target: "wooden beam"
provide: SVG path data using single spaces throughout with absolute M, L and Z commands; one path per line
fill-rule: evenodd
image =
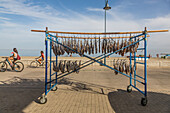
M 142 33 L 145 31 L 141 31 L 127 32 L 114 32 L 100 33 L 95 33 L 81 32 L 69 32 L 55 31 L 48 31 L 48 33 L 55 33 L 68 34 L 77 34 L 90 35 L 102 35 L 109 34 L 107 35 L 116 34 L 133 34 Z M 169 30 L 150 30 L 152 31 L 147 31 L 147 33 L 151 33 L 162 32 L 169 32 Z M 47 32 L 44 30 L 30 30 L 33 32 Z

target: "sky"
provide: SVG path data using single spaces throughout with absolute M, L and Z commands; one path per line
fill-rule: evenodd
M 44 33 L 39 33 L 31 32 L 32 29 L 45 30 L 45 26 L 49 28 L 49 30 L 60 31 L 98 32 L 104 32 L 104 12 L 103 8 L 105 5 L 105 0 L 0 0 L 0 49 L 11 49 L 15 47 L 26 50 L 40 50 L 44 49 Z M 159 30 L 166 29 L 170 30 L 170 0 L 109 0 L 109 5 L 113 8 L 107 12 L 107 32 L 128 31 L 143 31 L 145 26 L 149 30 Z M 165 33 L 153 33 L 149 35 L 151 36 L 148 40 L 148 52 L 154 54 L 162 52 L 170 52 L 170 32 Z

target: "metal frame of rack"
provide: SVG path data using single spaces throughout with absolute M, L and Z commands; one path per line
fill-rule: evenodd
M 44 103 L 43 104 L 47 102 L 47 95 L 52 89 L 53 91 L 57 90 L 57 83 L 58 79 L 59 79 L 70 74 L 74 72 L 75 71 L 61 73 L 59 74 L 56 72 L 52 73 L 52 43 L 56 43 L 80 55 L 89 59 L 89 60 L 81 64 L 81 68 L 80 66 L 77 70 L 79 70 L 96 62 L 112 70 L 116 71 L 121 74 L 129 78 L 130 79 L 130 83 L 127 87 L 127 92 L 131 92 L 132 91 L 132 87 L 134 88 L 144 95 L 141 100 L 141 103 L 144 107 L 147 103 L 147 37 L 149 37 L 150 36 L 146 34 L 148 33 L 159 32 L 166 32 L 169 30 L 163 30 L 147 31 L 145 26 L 145 30 L 144 31 L 128 32 L 120 32 L 100 33 L 93 33 L 73 32 L 66 32 L 52 31 L 48 31 L 48 29 L 47 27 L 45 31 L 43 30 L 30 30 L 33 32 L 45 32 L 45 37 L 46 35 L 45 42 L 45 58 L 46 62 L 45 73 L 45 94 L 42 95 L 40 99 L 40 103 Z M 61 36 L 57 35 L 60 33 L 61 34 L 68 34 L 91 35 L 104 35 L 106 36 L 101 38 L 106 39 L 107 39 L 106 35 L 117 34 L 130 34 L 130 36 L 122 37 L 111 37 L 114 38 L 130 38 L 130 40 L 140 37 L 140 40 L 137 41 L 118 50 L 114 52 L 109 53 L 100 55 L 94 58 L 91 57 L 91 56 L 84 54 L 79 53 L 81 52 L 76 51 L 72 48 L 68 47 L 69 46 L 64 45 L 57 40 L 60 38 L 72 38 L 74 37 L 65 36 Z M 144 62 L 137 62 L 136 59 L 136 51 L 132 57 L 132 52 L 130 52 L 130 58 L 129 56 L 130 64 L 130 68 L 131 70 L 132 63 L 134 63 L 134 74 L 130 73 L 129 75 L 114 69 L 114 68 L 108 65 L 101 62 L 99 61 L 111 55 L 124 49 L 134 45 L 138 43 L 138 42 L 142 42 L 144 43 L 143 47 L 138 48 L 137 50 L 143 50 L 144 54 Z M 136 65 L 139 64 L 144 65 L 144 70 L 143 75 L 138 75 L 136 72 Z M 145 89 L 141 89 L 137 87 L 137 82 L 143 85 Z M 50 67 L 48 71 L 47 65 L 48 57 L 49 57 L 50 65 Z M 55 58 L 56 66 L 58 61 L 58 57 L 56 54 Z M 131 36 L 131 34 L 137 34 L 139 35 Z M 82 40 L 83 39 L 87 37 L 85 37 L 81 37 Z M 55 76 L 54 80 L 53 78 L 52 80 L 52 76 Z M 53 33 L 57 33 L 56 34 L 54 37 Z M 92 39 L 94 39 L 94 37 L 89 38 Z M 81 38 L 80 37 L 76 37 L 79 38 Z M 134 60 L 133 62 L 132 61 L 133 60 Z M 49 77 L 49 81 L 48 79 Z

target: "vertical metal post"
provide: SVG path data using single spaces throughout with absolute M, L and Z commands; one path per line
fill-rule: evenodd
M 144 43 L 144 58 L 145 56 L 144 61 L 145 62 L 144 69 L 144 73 L 145 87 L 145 98 L 147 95 L 147 31 L 145 26 L 145 31 L 144 32 L 145 36 Z
M 136 52 L 134 52 L 134 85 L 136 88 Z
M 105 11 L 105 34 L 106 32 L 106 9 Z M 106 66 L 106 57 L 104 52 L 104 63 Z M 105 36 L 106 38 L 106 33 Z M 105 38 L 104 40 L 106 40 Z
M 106 32 L 106 10 L 112 9 L 111 8 L 110 6 L 109 8 L 108 1 L 109 0 L 105 0 L 105 7 L 103 8 L 105 11 L 105 34 Z M 104 63 L 106 66 L 106 56 L 104 52 Z M 106 33 L 105 36 L 106 38 Z M 104 41 L 106 40 L 105 38 Z
M 45 35 L 46 33 L 45 44 L 45 51 L 46 55 L 45 53 L 46 60 L 45 63 L 46 61 L 45 70 L 45 95 L 47 95 L 47 84 L 48 86 L 47 81 L 47 73 L 48 75 L 47 65 L 48 61 L 47 63 L 48 59 L 48 43 L 47 38 L 48 36 L 47 31 L 48 33 L 48 28 L 46 26 L 46 31 Z
M 56 66 L 57 68 L 58 59 L 58 55 L 56 55 Z M 57 71 L 56 74 L 56 79 L 55 84 L 57 84 Z M 58 41 L 58 38 L 56 33 L 56 41 Z
M 132 54 L 130 49 L 130 85 L 132 85 L 132 75 L 131 71 L 132 65 Z M 130 33 L 130 35 L 130 40 L 132 44 L 131 35 Z
M 51 65 L 52 59 L 51 61 L 52 53 L 52 40 L 51 40 L 50 41 L 50 89 L 51 87 L 51 75 L 52 77 L 51 72 Z M 50 38 L 51 39 L 51 36 Z

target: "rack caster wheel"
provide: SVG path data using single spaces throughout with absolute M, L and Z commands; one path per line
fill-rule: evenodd
M 39 104 L 45 104 L 47 101 L 47 99 L 43 94 L 40 98 L 39 102 L 41 103 Z
M 147 100 L 148 102 L 147 98 L 142 98 L 141 100 L 141 104 L 142 106 L 146 106 L 147 104 Z
M 54 86 L 52 89 L 52 91 L 56 91 L 58 89 L 57 86 Z
M 129 94 L 132 90 L 132 86 L 128 85 L 130 86 L 127 86 L 127 92 L 129 92 Z
M 77 70 L 76 72 L 78 75 L 79 71 L 79 70 Z

